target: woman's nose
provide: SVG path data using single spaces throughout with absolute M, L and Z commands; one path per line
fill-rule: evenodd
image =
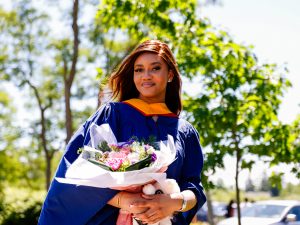
M 152 77 L 152 71 L 150 70 L 145 70 L 144 75 L 143 73 L 143 78 L 146 79 L 148 79 Z

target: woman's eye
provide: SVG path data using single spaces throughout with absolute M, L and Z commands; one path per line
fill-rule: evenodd
M 133 71 L 137 73 L 142 72 L 142 69 L 141 68 L 138 68 Z
M 152 69 L 155 71 L 160 70 L 161 67 L 159 66 L 155 67 Z

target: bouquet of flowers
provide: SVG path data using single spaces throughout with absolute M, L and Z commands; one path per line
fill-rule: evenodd
M 80 152 L 84 153 L 82 157 L 106 170 L 111 171 L 131 171 L 141 169 L 150 165 L 156 160 L 155 148 L 149 144 L 142 143 L 138 142 L 136 138 L 133 137 L 127 142 L 115 144 L 109 144 L 105 141 L 100 142 L 97 149 L 87 148 L 79 149 L 79 153 Z
M 85 146 L 77 151 L 81 154 L 69 167 L 64 178 L 54 178 L 62 183 L 81 185 L 104 188 L 108 188 L 125 189 L 134 185 L 142 185 L 154 180 L 158 181 L 158 182 L 166 179 L 166 174 L 163 173 L 170 164 L 174 161 L 176 153 L 173 138 L 169 134 L 167 142 L 160 141 L 159 145 L 154 145 L 150 143 L 140 142 L 135 138 L 133 138 L 127 142 L 118 143 L 109 125 L 107 124 L 103 124 L 99 126 L 93 123 L 90 128 L 91 141 Z

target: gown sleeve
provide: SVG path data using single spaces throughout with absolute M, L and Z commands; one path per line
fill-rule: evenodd
M 117 191 L 105 188 L 98 188 L 59 183 L 57 180 L 53 179 L 43 205 L 38 224 L 41 225 L 63 225 L 70 224 L 74 225 L 93 224 L 93 221 L 97 220 L 97 223 L 100 224 L 113 214 L 118 213 L 118 209 L 106 204 L 117 192 Z M 88 143 L 90 139 L 89 132 L 90 124 L 93 122 L 99 125 L 105 123 L 109 123 L 113 131 L 117 128 L 117 116 L 112 103 L 103 106 L 81 126 L 73 136 L 67 146 L 64 154 L 61 160 L 55 175 L 55 177 L 64 177 L 68 166 L 75 161 L 78 156 L 77 151 L 79 148 Z M 102 215 L 100 217 L 96 215 Z
M 188 223 L 190 223 L 197 212 L 204 204 L 206 201 L 206 197 L 204 193 L 203 188 L 201 184 L 201 173 L 203 166 L 203 160 L 204 162 L 203 156 L 202 149 L 199 142 L 199 137 L 198 133 L 193 126 L 189 124 L 186 135 L 185 140 L 185 153 L 181 177 L 179 184 L 181 190 L 189 190 L 193 191 L 197 199 L 197 203 L 195 207 L 188 211 L 183 213 L 183 215 Z

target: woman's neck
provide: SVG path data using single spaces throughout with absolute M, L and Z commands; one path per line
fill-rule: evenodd
M 149 104 L 158 103 L 165 103 L 165 99 L 150 98 L 146 98 L 142 96 L 140 96 L 137 98 Z

